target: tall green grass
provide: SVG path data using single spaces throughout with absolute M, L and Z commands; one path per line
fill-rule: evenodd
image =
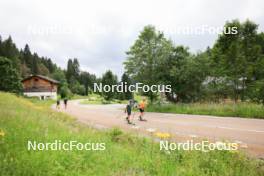
M 84 104 L 125 104 L 129 101 L 127 100 L 120 100 L 116 99 L 110 100 L 105 100 L 104 97 L 101 96 L 96 94 L 92 94 L 88 96 L 79 103 Z
M 259 104 L 249 103 L 240 103 L 242 102 L 234 104 L 236 103 L 217 104 L 211 103 L 200 103 L 184 104 L 178 103 L 180 104 L 166 104 L 162 105 L 156 104 L 151 105 L 148 107 L 148 111 L 153 112 L 160 112 L 165 113 L 165 112 L 169 113 L 188 114 L 210 115 L 221 116 L 240 117 L 251 118 L 255 118 L 264 119 L 264 109 L 263 105 Z
M 131 134 L 125 133 L 118 129 L 114 129 L 105 131 L 99 131 L 77 123 L 74 118 L 64 114 L 52 111 L 45 104 L 34 102 L 5 93 L 0 93 L 0 130 L 5 133 L 0 136 L 0 176 L 7 176 L 11 175 L 18 176 L 42 176 L 54 175 L 59 176 L 83 175 L 88 176 L 113 175 L 117 176 L 134 175 L 144 175 L 177 176 L 188 175 L 192 176 L 197 175 L 224 175 L 228 176 L 232 175 L 243 176 L 263 175 L 264 173 L 261 169 L 263 166 L 259 161 L 247 158 L 243 153 L 233 153 L 226 151 L 214 151 L 206 153 L 195 151 L 176 151 L 169 154 L 159 151 L 159 146 L 148 138 L 137 137 Z M 64 142 L 75 140 L 82 143 L 91 142 L 106 142 L 106 151 L 27 151 L 27 140 L 34 140 L 40 142 L 52 142 L 55 140 L 60 140 Z

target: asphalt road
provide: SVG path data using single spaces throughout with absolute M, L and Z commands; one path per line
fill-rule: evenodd
M 151 131 L 162 132 L 167 132 L 173 135 L 176 140 L 181 141 L 188 139 L 192 139 L 195 141 L 201 140 L 205 138 L 215 142 L 216 141 L 228 140 L 231 142 L 235 142 L 239 143 L 241 149 L 259 157 L 264 158 L 264 120 L 258 119 L 251 119 L 227 117 L 222 117 L 199 115 L 173 114 L 167 113 L 154 113 L 146 112 L 144 118 L 146 118 L 147 122 L 138 121 L 139 112 L 133 113 L 134 120 L 133 120 L 136 125 L 127 125 L 125 119 L 126 116 L 124 112 L 125 105 L 116 104 L 106 105 L 85 105 L 79 104 L 79 100 L 75 100 L 73 101 L 69 101 L 67 109 L 62 108 L 59 110 L 74 116 L 81 122 L 100 129 L 104 129 L 118 127 L 122 129 L 136 132 L 140 134 L 147 134 Z

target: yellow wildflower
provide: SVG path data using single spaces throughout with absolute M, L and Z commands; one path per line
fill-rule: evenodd
M 5 134 L 3 130 L 0 130 L 0 137 L 3 136 L 5 136 Z
M 159 132 L 155 133 L 156 136 L 162 139 L 170 138 L 172 136 L 168 133 L 164 133 Z

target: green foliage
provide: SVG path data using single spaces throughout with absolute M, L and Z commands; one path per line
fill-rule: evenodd
M 93 89 L 93 84 L 96 80 L 96 76 L 93 74 L 87 73 L 89 72 L 82 71 L 79 76 L 79 81 L 83 86 L 84 84 L 85 90 L 85 95 L 88 95 L 89 91 L 91 94 L 92 87 Z
M 121 95 L 119 95 L 119 99 L 124 100 L 128 100 L 133 98 L 133 93 L 129 91 L 121 93 Z M 129 86 L 133 83 L 132 82 L 129 76 L 125 73 L 124 73 L 121 78 L 121 82 L 126 83 L 127 83 L 127 86 Z
M 149 85 L 154 85 L 158 84 L 160 70 L 158 70 L 160 61 L 167 57 L 168 51 L 171 46 L 171 42 L 167 40 L 161 32 L 156 31 L 155 27 L 151 26 L 146 26 L 140 34 L 138 38 L 127 53 L 127 59 L 124 63 L 126 71 L 132 79 L 138 82 Z M 150 98 L 151 102 L 157 98 L 157 93 L 149 91 L 146 95 Z
M 70 80 L 72 79 L 77 80 L 80 72 L 79 66 L 79 62 L 78 61 L 75 57 L 73 60 L 71 59 L 68 60 L 66 75 L 66 77 L 68 81 L 69 85 L 70 84 Z
M 61 85 L 63 86 L 61 87 L 59 92 L 62 99 L 63 98 L 71 98 L 72 97 L 72 93 L 70 89 L 68 88 L 67 84 L 63 84 L 65 85 Z
M 104 75 L 103 73 L 102 80 L 102 84 L 103 86 L 108 85 L 108 86 L 117 85 L 117 76 L 113 74 L 109 69 Z M 112 92 L 111 90 L 108 92 L 104 91 L 102 92 L 103 96 L 107 101 L 110 100 L 114 99 L 116 96 L 117 95 L 116 92 Z
M 150 85 L 155 84 L 168 84 L 172 86 L 172 93 L 166 93 L 168 100 L 175 102 L 182 102 L 211 101 L 219 102 L 224 99 L 231 98 L 238 102 L 239 98 L 243 101 L 250 100 L 255 101 L 257 98 L 258 86 L 258 82 L 264 79 L 264 33 L 258 33 L 258 26 L 253 22 L 248 20 L 242 23 L 237 20 L 225 23 L 225 28 L 237 29 L 237 33 L 224 33 L 219 36 L 212 49 L 208 47 L 206 51 L 194 55 L 189 52 L 187 47 L 181 46 L 176 46 L 169 40 L 167 40 L 161 32 L 157 32 L 153 26 L 146 26 L 140 34 L 138 38 L 127 53 L 127 59 L 124 63 L 126 72 L 132 77 L 133 81 L 140 82 Z M 151 101 L 157 97 L 157 95 L 150 93 L 146 96 L 150 97 Z
M 248 97 L 255 102 L 262 103 L 264 106 L 264 80 L 260 80 L 256 81 L 248 86 L 248 90 L 250 91 L 250 95 L 249 93 Z
M 19 71 L 19 67 L 20 63 L 19 58 L 19 52 L 16 46 L 11 37 L 10 35 L 7 39 L 1 42 L 0 43 L 0 56 L 6 57 L 7 58 L 11 60 L 12 62 L 13 67 L 17 69 L 18 69 L 18 73 Z
M 208 48 L 206 51 L 193 54 L 188 51 L 188 47 L 182 46 L 175 46 L 172 41 L 166 39 L 163 33 L 156 30 L 154 26 L 149 25 L 145 27 L 127 53 L 127 59 L 124 63 L 126 72 L 122 77 L 121 81 L 129 78 L 128 82 L 132 83 L 139 82 L 149 85 L 158 84 L 170 84 L 172 87 L 172 93 L 165 93 L 168 100 L 175 102 L 185 102 L 210 101 L 219 102 L 225 99 L 230 99 L 246 101 L 249 100 L 257 102 L 263 102 L 261 84 L 264 79 L 264 32 L 258 32 L 258 25 L 253 22 L 248 20 L 242 22 L 234 20 L 225 24 L 226 28 L 237 28 L 237 33 L 233 34 L 224 33 L 219 36 L 212 48 Z M 18 50 L 10 35 L 5 41 L 0 36 L 0 55 L 9 59 L 19 76 L 24 78 L 32 74 L 39 74 L 54 77 L 58 80 L 63 80 L 63 84 L 69 88 L 74 94 L 88 95 L 91 91 L 93 83 L 101 81 L 96 76 L 89 73 L 80 71 L 80 67 L 78 59 L 68 59 L 67 70 L 62 70 L 53 63 L 50 58 L 44 57 L 40 57 L 37 53 L 31 52 L 29 45 L 25 45 L 24 49 Z M 130 99 L 133 95 L 129 92 L 123 94 L 119 93 L 112 93 L 104 94 L 106 99 L 111 99 L 115 98 L 122 99 Z M 143 94 L 149 97 L 151 102 L 158 98 L 159 94 L 151 92 Z M 116 78 L 111 78 L 113 82 L 118 82 Z M 64 83 L 66 76 L 67 84 Z
M 2 56 L 7 58 L 11 60 L 13 66 L 17 71 L 20 76 L 20 77 L 24 78 L 32 74 L 38 74 L 42 75 L 47 76 L 55 71 L 57 67 L 56 64 L 52 63 L 51 59 L 46 58 L 42 57 L 39 57 L 37 53 L 31 53 L 29 45 L 26 44 L 23 50 L 19 50 L 16 46 L 11 37 L 10 35 L 6 40 L 2 41 L 0 41 L 0 56 Z
M 81 83 L 77 82 L 78 83 L 73 85 L 71 90 L 72 90 L 73 93 L 81 95 L 85 95 L 85 90 L 86 92 L 85 87 L 86 86 L 79 84 Z
M 111 140 L 114 142 L 118 142 L 120 139 L 123 133 L 119 128 L 115 128 L 111 130 L 109 134 L 110 134 Z
M 258 26 L 254 23 L 248 20 L 241 24 L 238 20 L 234 20 L 234 21 L 226 23 L 225 27 L 237 27 L 238 33 L 233 35 L 225 34 L 220 35 L 214 46 L 211 51 L 212 65 L 212 76 L 216 77 L 220 77 L 224 78 L 229 83 L 225 86 L 228 86 L 232 88 L 231 96 L 236 102 L 240 97 L 243 102 L 247 98 L 246 95 L 252 93 L 246 93 L 251 89 L 248 89 L 252 82 L 256 81 L 263 78 L 263 71 L 264 66 L 263 57 L 263 45 L 260 45 L 262 39 L 257 32 L 257 28 Z
M 23 50 L 19 50 L 13 42 L 11 36 L 7 38 L 7 39 L 3 41 L 0 35 L 0 56 L 3 56 L 7 58 L 11 61 L 13 67 L 16 71 L 20 77 L 24 78 L 30 75 L 38 75 L 38 74 L 51 77 L 56 80 L 60 81 L 58 92 L 64 96 L 67 91 L 70 96 L 71 92 L 82 95 L 88 95 L 88 87 L 92 87 L 92 85 L 96 80 L 95 75 L 90 74 L 87 72 L 80 72 L 79 66 L 79 62 L 76 58 L 72 59 L 69 59 L 67 69 L 68 70 L 64 71 L 55 64 L 54 64 L 50 58 L 45 57 L 41 57 L 36 53 L 32 53 L 28 44 L 26 44 Z M 69 92 L 67 87 L 69 86 L 70 90 Z M 61 92 L 61 87 L 63 87 L 62 93 Z
M 178 103 L 176 104 L 166 104 L 162 105 L 158 104 L 155 104 L 148 106 L 147 111 L 154 112 L 172 113 L 185 114 L 192 114 L 207 115 L 234 117 L 255 118 L 264 119 L 264 110 L 262 105 L 251 103 L 227 103 L 223 104 L 217 103 L 196 103 L 188 104 Z
M 0 90 L 3 91 L 13 92 L 17 93 L 21 92 L 22 87 L 21 82 L 21 80 L 17 71 L 13 66 L 11 61 L 8 59 L 0 56 Z

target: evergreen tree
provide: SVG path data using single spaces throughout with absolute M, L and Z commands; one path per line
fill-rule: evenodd
M 74 74 L 73 64 L 72 59 L 69 59 L 67 65 L 66 76 L 68 84 L 72 78 Z
M 34 52 L 32 59 L 32 64 L 31 73 L 34 75 L 36 75 L 40 73 L 39 68 L 40 64 L 38 63 L 38 59 L 39 59 L 37 54 L 35 53 Z
M 126 83 L 127 83 L 127 86 L 130 86 L 132 83 L 131 79 L 129 77 L 126 73 L 124 73 L 121 78 L 121 82 Z M 128 91 L 123 93 L 121 98 L 127 100 L 134 98 L 133 97 L 133 96 L 132 92 Z
M 80 83 L 83 85 L 84 85 L 85 89 L 85 95 L 88 95 L 89 87 L 93 87 L 90 85 L 92 84 L 92 80 L 91 75 L 87 72 L 81 72 L 79 78 Z
M 26 65 L 31 71 L 32 74 L 32 67 L 33 61 L 31 52 L 28 44 L 26 44 L 23 51 L 22 52 L 21 61 L 23 64 L 27 64 Z
M 0 52 L 0 56 L 6 57 L 7 58 L 11 60 L 14 67 L 19 71 L 20 67 L 19 54 L 19 52 L 15 44 L 14 44 L 12 39 L 10 35 L 7 39 L 1 42 Z
M 118 81 L 117 80 L 117 76 L 115 76 L 109 69 L 104 75 L 103 73 L 102 80 L 102 85 L 104 86 L 106 85 L 111 87 L 112 85 L 116 85 Z M 111 100 L 115 98 L 116 96 L 116 92 L 113 92 L 112 89 L 108 92 L 103 91 L 103 95 L 106 100 Z
M 74 58 L 73 61 L 72 65 L 73 69 L 73 75 L 75 79 L 78 79 L 80 73 L 80 69 L 79 66 L 80 68 L 79 62 L 77 58 Z
M 14 69 L 12 62 L 8 59 L 3 57 L 0 57 L 0 81 L 1 79 L 0 86 L 0 90 L 2 91 L 6 91 L 10 92 L 19 93 L 21 90 L 22 89 L 21 80 L 17 71 L 15 67 Z

